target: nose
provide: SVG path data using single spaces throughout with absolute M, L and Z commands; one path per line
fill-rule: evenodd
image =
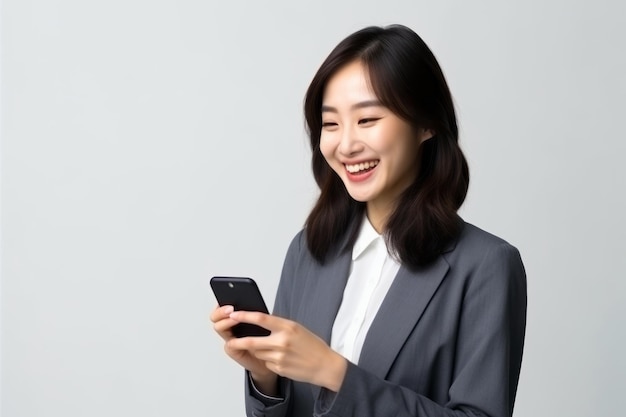
M 363 150 L 364 147 L 358 136 L 358 135 L 355 129 L 350 127 L 345 127 L 342 132 L 338 149 L 339 153 L 346 157 L 350 157 L 356 155 Z

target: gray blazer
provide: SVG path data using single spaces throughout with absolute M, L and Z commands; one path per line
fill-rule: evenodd
M 246 412 L 249 417 L 308 416 L 359 417 L 512 416 L 522 356 L 526 318 L 526 280 L 524 268 L 518 250 L 499 238 L 466 223 L 460 236 L 435 262 L 417 272 L 401 267 L 368 332 L 358 364 L 349 363 L 344 381 L 338 393 L 314 386 L 285 379 L 281 381 L 283 401 L 260 400 L 246 381 Z M 352 249 L 344 243 L 321 265 L 308 252 L 304 233 L 300 232 L 291 243 L 285 261 L 275 303 L 274 314 L 297 321 L 328 342 L 349 273 Z

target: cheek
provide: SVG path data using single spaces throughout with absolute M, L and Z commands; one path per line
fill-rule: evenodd
M 335 147 L 331 139 L 332 138 L 324 137 L 323 134 L 320 140 L 320 151 L 327 162 L 331 165 L 334 158 L 334 151 Z
M 402 137 L 401 132 L 382 125 L 370 128 L 364 131 L 363 141 L 366 143 L 368 148 L 381 155 L 388 155 L 396 153 L 397 151 L 399 140 Z
M 399 126 L 394 126 L 378 136 L 379 141 L 378 142 L 379 149 L 383 152 L 405 158 L 410 158 L 415 155 L 420 144 L 418 136 L 414 134 L 412 129 L 409 126 L 401 125 Z

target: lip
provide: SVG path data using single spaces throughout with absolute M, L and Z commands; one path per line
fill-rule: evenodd
M 356 163 L 346 164 L 344 162 L 344 168 L 347 178 L 352 182 L 362 182 L 367 180 L 374 174 L 378 167 L 378 164 L 368 171 L 363 173 L 359 173 L 357 174 L 349 172 L 345 166 L 346 165 L 354 165 L 360 162 L 354 162 Z M 365 161 L 360 161 L 363 162 L 368 162 L 372 160 L 367 160 Z

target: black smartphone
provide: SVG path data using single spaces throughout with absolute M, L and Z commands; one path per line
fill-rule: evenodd
M 256 311 L 268 313 L 266 305 L 256 283 L 253 279 L 244 277 L 230 277 L 216 276 L 211 278 L 210 284 L 219 305 L 232 305 L 235 310 Z M 245 323 L 239 323 L 232 328 L 233 335 L 236 337 L 259 336 L 266 336 L 272 333 L 268 330 L 256 325 Z

